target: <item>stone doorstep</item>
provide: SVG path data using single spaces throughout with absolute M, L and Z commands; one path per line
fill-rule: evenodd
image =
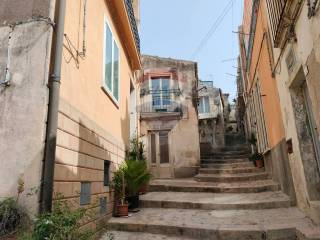
M 194 180 L 181 180 L 174 179 L 176 180 L 155 180 L 150 183 L 149 190 L 151 192 L 200 192 L 223 193 L 255 193 L 267 191 L 278 191 L 280 188 L 279 184 L 271 180 L 265 180 L 249 181 L 226 183 L 203 182 L 199 182 Z
M 215 163 L 211 163 L 201 164 L 201 168 L 217 168 L 222 169 L 231 168 L 252 167 L 255 165 L 251 162 L 244 162 L 242 163 L 220 163 L 222 164 Z
M 250 167 L 247 167 L 243 168 L 232 168 L 226 169 L 208 168 L 201 168 L 199 169 L 199 173 L 208 174 L 217 174 L 224 173 L 228 174 L 245 173 L 252 173 L 256 172 L 256 173 L 260 172 L 264 172 L 266 170 L 263 168 Z
M 217 211 L 197 210 L 163 209 L 151 208 L 149 209 L 143 209 L 138 213 L 128 218 L 112 218 L 109 222 L 109 227 L 114 230 L 125 231 L 141 232 L 157 234 L 165 234 L 169 235 L 190 237 L 196 239 L 214 239 L 237 240 L 260 239 L 274 239 L 272 240 L 296 239 L 297 233 L 306 229 L 310 232 L 311 230 L 315 232 L 316 227 L 296 208 L 257 210 L 231 210 Z M 318 236 L 314 236 L 311 234 L 298 238 L 302 240 L 317 239 Z
M 268 173 L 264 172 L 259 172 L 261 173 L 246 173 L 226 174 L 204 174 L 202 173 L 195 176 L 195 180 L 202 182 L 234 182 L 247 181 L 264 180 L 271 179 Z
M 203 193 L 163 192 L 158 193 L 152 192 L 140 197 L 141 207 L 148 208 L 165 208 L 188 209 L 222 210 L 251 209 L 260 209 L 283 208 L 291 207 L 291 202 L 289 197 L 281 192 L 270 192 L 247 194 L 225 194 Z

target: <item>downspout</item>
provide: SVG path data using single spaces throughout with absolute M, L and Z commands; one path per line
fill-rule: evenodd
M 54 38 L 53 49 L 53 58 L 52 73 L 50 77 L 49 84 L 49 97 L 48 114 L 47 123 L 46 138 L 44 160 L 43 172 L 41 190 L 41 197 L 40 212 L 46 212 L 51 211 L 52 207 L 53 193 L 54 169 L 55 161 L 56 146 L 56 142 L 58 119 L 59 100 L 60 94 L 60 82 L 61 68 L 62 56 L 64 33 L 65 16 L 66 8 L 66 0 L 58 0 L 58 4 L 56 8 L 58 11 L 56 15 L 56 30 Z

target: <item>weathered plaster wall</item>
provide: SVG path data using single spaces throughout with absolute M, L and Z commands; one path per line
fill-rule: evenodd
M 24 0 L 2 0 L 0 3 L 0 26 L 4 26 L 10 24 L 18 22 L 23 22 L 31 19 L 34 17 L 42 17 L 46 18 L 52 16 L 52 9 L 51 7 L 55 4 L 55 0 L 28 0 L 27 2 Z
M 198 89 L 202 89 L 198 92 L 199 98 L 204 97 L 209 97 L 210 110 L 209 113 L 198 113 L 199 123 L 199 131 L 200 143 L 204 146 L 200 149 L 206 150 L 205 144 L 210 148 L 206 149 L 209 151 L 216 148 L 224 147 L 225 143 L 225 139 L 224 132 L 225 134 L 224 117 L 224 111 L 221 97 L 219 88 L 215 88 L 212 84 L 207 84 L 204 82 L 200 81 Z M 201 152 L 202 154 L 205 152 Z
M 16 196 L 17 192 L 17 184 L 19 177 L 25 181 L 25 191 L 21 197 L 21 204 L 25 205 L 31 213 L 35 213 L 38 208 L 38 198 L 37 193 L 28 198 L 25 194 L 30 193 L 30 188 L 35 188 L 39 189 L 41 177 L 44 145 L 46 128 L 46 124 L 48 97 L 48 90 L 47 85 L 49 74 L 49 69 L 52 35 L 53 30 L 51 25 L 45 21 L 37 21 L 31 17 L 53 18 L 53 6 L 55 1 L 0 1 L 0 82 L 4 82 L 5 72 L 9 60 L 10 86 L 0 85 L 0 162 L 1 166 L 0 171 L 0 197 Z M 18 21 L 21 22 L 13 28 L 8 26 L 9 23 L 13 24 Z
M 142 59 L 143 67 L 145 72 L 158 72 L 164 69 L 175 69 L 177 73 L 177 79 L 179 87 L 182 93 L 179 100 L 182 104 L 184 113 L 182 119 L 176 120 L 170 120 L 166 119 L 158 120 L 159 119 L 140 120 L 140 135 L 144 136 L 144 141 L 146 145 L 146 149 L 149 149 L 147 138 L 148 130 L 166 130 L 170 129 L 169 140 L 170 145 L 169 149 L 172 177 L 187 177 L 194 176 L 199 165 L 200 157 L 199 135 L 198 128 L 198 118 L 194 98 L 194 90 L 197 86 L 197 73 L 196 64 L 193 62 L 149 56 L 143 56 Z M 144 81 L 148 81 L 145 78 Z
M 316 57 L 319 51 L 320 23 L 320 15 L 319 11 L 311 20 L 307 18 L 308 11 L 307 2 L 305 1 L 301 12 L 298 17 L 295 27 L 297 42 L 292 42 L 287 44 L 282 55 L 280 49 L 273 49 L 275 63 L 280 59 L 279 65 L 275 70 L 280 100 L 282 116 L 284 124 L 286 140 L 291 139 L 293 144 L 293 154 L 289 154 L 289 161 L 292 172 L 293 179 L 297 200 L 298 207 L 303 210 L 316 221 L 320 223 L 320 216 L 319 205 L 316 201 L 312 201 L 313 195 L 310 191 L 310 180 L 317 181 L 319 175 L 315 173 L 315 169 L 311 169 L 306 166 L 315 163 L 315 158 L 310 156 L 311 152 L 303 147 L 306 143 L 303 139 L 303 135 L 309 134 L 307 129 L 302 130 L 301 127 L 306 127 L 305 116 L 299 117 L 305 111 L 302 102 L 298 100 L 301 93 L 301 85 L 305 78 L 309 90 L 315 117 L 319 128 L 319 100 L 317 87 L 319 82 L 319 68 L 315 67 L 319 65 L 319 57 Z M 294 49 L 295 61 L 292 70 L 289 71 L 286 62 L 286 57 L 288 56 L 290 49 Z M 318 187 L 312 190 L 317 191 Z

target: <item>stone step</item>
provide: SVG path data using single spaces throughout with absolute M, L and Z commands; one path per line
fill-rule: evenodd
M 213 158 L 218 159 L 237 159 L 242 158 L 249 159 L 250 155 L 246 154 L 236 155 L 223 155 L 211 154 L 209 155 L 204 155 L 200 157 L 203 159 Z
M 228 240 L 268 239 L 277 240 L 292 240 L 296 239 L 298 233 L 306 229 L 315 229 L 316 227 L 303 213 L 296 208 L 284 208 L 257 210 L 215 210 L 175 209 L 153 208 L 145 208 L 127 218 L 111 218 L 108 223 L 108 227 L 112 230 L 149 233 L 154 234 L 160 234 L 180 237 L 184 239 L 190 238 L 203 240 L 207 239 Z M 305 239 L 309 240 L 307 235 Z
M 254 173 L 263 172 L 266 170 L 263 168 L 249 167 L 245 167 L 243 168 L 227 168 L 223 169 L 219 168 L 201 168 L 199 169 L 199 173 L 204 174 L 229 174 L 246 173 Z
M 250 147 L 246 145 L 239 145 L 235 146 L 227 146 L 219 148 L 216 148 L 215 151 L 250 151 Z
M 261 172 L 259 173 L 248 173 L 228 174 L 204 174 L 202 173 L 195 176 L 195 178 L 197 181 L 208 182 L 235 182 L 244 181 L 259 180 L 270 179 L 269 174 L 265 172 Z
M 232 163 L 236 163 L 251 162 L 247 159 L 240 159 L 242 158 L 236 159 L 221 159 L 209 158 L 207 159 L 201 159 L 201 163 L 219 163 L 217 164 L 221 163 L 225 164 Z
M 159 234 L 155 234 L 138 232 L 134 232 L 116 231 L 109 231 L 109 234 L 104 234 L 101 238 L 100 240 L 108 240 L 112 239 L 117 240 L 191 240 L 195 238 L 188 238 L 176 236 L 171 236 Z M 110 236 L 113 236 L 113 238 L 110 238 Z
M 151 181 L 149 188 L 149 192 L 200 192 L 223 193 L 255 193 L 269 191 L 277 191 L 280 189 L 279 184 L 271 180 L 263 180 L 240 182 L 233 182 L 229 183 L 223 182 L 199 182 L 193 179 L 160 179 Z
M 220 155 L 236 155 L 249 154 L 252 152 L 245 150 L 241 150 L 239 151 L 211 151 L 207 154 L 210 155 L 215 155 L 213 154 Z
M 254 163 L 249 161 L 248 162 L 232 163 L 220 163 L 222 164 L 214 163 L 204 163 L 206 164 L 201 163 L 201 168 L 212 168 L 223 169 L 238 168 L 253 167 L 254 165 Z
M 281 192 L 246 193 L 244 194 L 205 193 L 171 192 L 150 192 L 140 197 L 141 207 L 154 208 L 200 209 L 207 210 L 225 210 L 248 209 L 260 209 L 283 208 L 289 207 L 292 205 L 289 197 Z

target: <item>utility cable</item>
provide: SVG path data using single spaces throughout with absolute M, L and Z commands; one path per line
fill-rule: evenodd
M 215 32 L 220 25 L 224 19 L 225 17 L 232 8 L 234 0 L 230 0 L 219 16 L 216 20 L 212 25 L 207 33 L 201 41 L 199 45 L 195 51 L 192 55 L 191 59 L 195 59 L 195 58 L 203 48 L 211 37 Z

